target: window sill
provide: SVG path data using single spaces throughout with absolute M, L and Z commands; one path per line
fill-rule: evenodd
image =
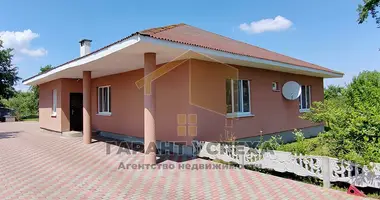
M 227 115 L 226 113 L 226 118 L 235 118 L 250 117 L 254 117 L 255 115 L 251 113 L 228 113 Z
M 310 112 L 310 109 L 300 109 L 299 112 L 301 113 Z
M 113 114 L 109 112 L 99 112 L 101 113 L 97 113 L 96 115 L 103 116 L 110 116 Z

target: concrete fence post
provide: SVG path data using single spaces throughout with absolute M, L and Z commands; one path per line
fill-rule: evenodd
M 330 162 L 329 157 L 323 156 L 322 159 L 322 166 L 323 182 L 323 187 L 326 188 L 330 188 L 331 186 L 330 179 L 331 173 Z
M 245 155 L 245 151 L 244 146 L 237 146 L 240 148 L 238 152 L 239 152 L 239 156 L 238 154 L 239 160 L 239 164 L 241 168 L 244 168 L 245 163 L 244 161 Z

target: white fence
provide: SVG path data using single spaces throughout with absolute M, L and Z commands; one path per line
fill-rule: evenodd
M 227 162 L 233 162 L 242 165 L 249 165 L 264 169 L 271 169 L 278 172 L 290 172 L 300 176 L 309 176 L 318 178 L 322 180 L 324 187 L 330 187 L 330 182 L 346 182 L 361 187 L 367 187 L 380 188 L 380 164 L 374 164 L 372 169 L 368 169 L 365 165 L 364 167 L 347 161 L 343 161 L 333 158 L 322 156 L 292 155 L 292 153 L 280 151 L 262 151 L 244 146 L 198 141 L 194 141 L 194 154 L 200 157 L 204 157 L 212 159 L 218 159 Z

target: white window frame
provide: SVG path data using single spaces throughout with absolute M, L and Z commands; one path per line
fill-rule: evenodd
M 301 88 L 301 94 L 299 98 L 299 111 L 302 112 L 309 112 L 310 110 L 310 108 L 312 101 L 311 94 L 312 96 L 311 92 L 312 94 L 312 89 L 311 85 L 302 85 Z M 302 107 L 303 103 L 302 97 L 303 97 L 302 87 L 303 87 L 307 90 L 309 91 L 309 95 L 305 97 L 306 101 L 310 100 L 308 101 L 310 102 L 306 104 L 310 107 L 309 108 L 304 108 Z M 305 90 L 305 95 L 306 93 L 306 92 Z
M 232 112 L 226 114 L 227 118 L 240 117 L 245 117 L 254 116 L 251 112 L 251 85 L 250 87 L 251 81 L 246 79 L 242 79 L 236 80 L 230 79 L 231 81 L 231 95 Z M 233 112 L 235 111 L 235 107 L 234 88 L 234 82 L 237 81 L 240 83 L 240 88 L 243 88 L 243 81 L 247 81 L 248 83 L 248 87 L 249 105 L 249 111 L 247 112 Z M 240 105 L 239 103 L 240 109 L 238 110 L 244 110 L 244 103 L 243 96 L 243 92 L 239 92 L 240 98 Z
M 57 104 L 58 96 L 57 89 L 53 89 L 52 92 L 52 112 L 51 116 L 55 117 L 56 115 L 57 117 Z
M 105 86 L 99 86 L 97 89 L 97 105 L 98 107 L 97 112 L 98 110 L 97 114 L 100 115 L 109 116 L 113 113 L 110 112 L 110 103 L 111 105 L 110 98 L 110 90 L 111 86 L 109 85 Z M 107 106 L 106 104 L 107 109 L 106 111 L 100 111 L 100 104 L 101 102 L 99 100 L 100 90 L 105 88 L 108 88 L 107 99 Z M 102 96 L 102 103 L 106 102 L 105 101 L 104 97 L 103 93 L 104 95 L 104 91 L 103 89 Z M 104 110 L 105 106 L 104 104 L 103 106 L 103 110 Z

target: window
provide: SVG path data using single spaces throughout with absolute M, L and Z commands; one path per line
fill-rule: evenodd
M 272 82 L 272 90 L 275 91 L 279 91 L 279 86 L 278 82 Z
M 103 87 L 98 87 L 98 113 L 101 114 L 110 114 L 111 112 L 111 104 L 110 100 L 111 94 L 111 87 L 109 86 L 101 86 Z
M 56 113 L 57 105 L 57 91 L 55 88 L 52 92 L 52 116 L 56 116 L 57 112 Z
M 236 113 L 241 113 L 250 114 L 251 109 L 250 100 L 250 81 L 248 80 L 235 80 L 227 79 L 226 82 L 226 96 L 227 110 L 227 114 Z
M 300 111 L 308 111 L 310 109 L 311 101 L 311 86 L 309 85 L 302 85 L 301 88 L 301 94 L 299 98 L 299 105 Z

